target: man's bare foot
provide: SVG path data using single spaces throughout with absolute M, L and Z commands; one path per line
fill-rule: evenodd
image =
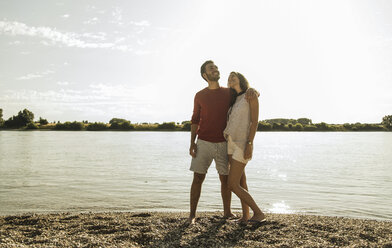
M 224 214 L 223 218 L 228 219 L 233 219 L 238 217 L 234 214 L 230 212 L 231 213 L 225 214 Z
M 188 224 L 190 225 L 194 225 L 196 222 L 196 217 L 189 217 L 187 221 Z

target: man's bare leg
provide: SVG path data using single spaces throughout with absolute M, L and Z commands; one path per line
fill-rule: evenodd
M 201 192 L 202 184 L 204 180 L 206 175 L 205 174 L 201 174 L 194 172 L 194 175 L 191 187 L 190 198 L 190 212 L 189 221 L 188 219 L 189 224 L 194 224 L 196 219 L 196 211 Z
M 224 212 L 224 217 L 226 218 L 233 217 L 234 215 L 231 211 L 231 190 L 229 189 L 228 182 L 228 175 L 219 175 L 219 176 L 221 183 L 221 194 L 223 202 Z

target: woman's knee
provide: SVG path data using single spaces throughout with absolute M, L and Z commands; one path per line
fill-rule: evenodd
M 236 181 L 229 178 L 228 181 L 228 186 L 229 190 L 233 192 L 237 190 L 236 189 L 239 187 L 239 183 Z

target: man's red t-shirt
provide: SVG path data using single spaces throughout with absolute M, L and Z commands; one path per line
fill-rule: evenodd
M 230 107 L 231 97 L 231 93 L 229 88 L 221 87 L 217 89 L 212 89 L 206 88 L 196 93 L 194 100 L 194 108 L 191 123 L 199 125 L 197 133 L 199 139 L 207 141 L 216 143 L 225 141 L 223 134 L 225 128 L 227 123 L 227 114 Z

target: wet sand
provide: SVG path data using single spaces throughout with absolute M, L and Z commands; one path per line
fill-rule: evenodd
M 375 247 L 392 248 L 392 222 L 334 217 L 326 217 L 306 215 L 282 214 L 267 214 L 267 221 L 262 224 L 253 225 L 249 224 L 243 225 L 222 218 L 222 213 L 218 212 L 199 213 L 197 223 L 191 226 L 186 225 L 187 213 L 156 213 L 109 212 L 107 213 L 87 213 L 31 214 L 0 217 L 0 247 Z

